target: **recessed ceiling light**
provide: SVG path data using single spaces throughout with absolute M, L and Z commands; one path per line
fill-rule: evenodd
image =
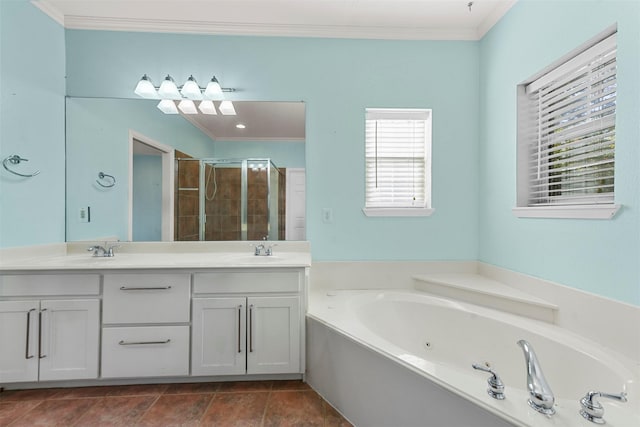
M 241 123 L 237 123 L 239 124 L 236 124 L 236 128 L 241 129 L 245 129 L 246 127 L 247 126 Z

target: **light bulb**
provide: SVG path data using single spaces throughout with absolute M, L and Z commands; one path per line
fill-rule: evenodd
M 168 75 L 163 81 L 160 86 L 158 91 L 158 95 L 163 99 L 171 99 L 178 100 L 182 98 L 173 79 L 170 75 Z
M 214 105 L 213 101 L 209 100 L 204 100 L 202 101 L 201 101 L 198 107 L 200 111 L 204 114 L 213 115 L 217 115 L 217 112 Z
M 183 100 L 178 104 L 178 108 L 185 114 L 197 114 L 197 110 L 195 105 L 193 101 L 189 99 L 185 99 L 187 100 Z
M 157 106 L 158 110 L 159 108 L 163 113 L 168 114 L 178 114 L 178 111 L 175 104 L 173 100 L 166 99 L 162 99 Z
M 221 99 L 222 95 L 222 89 L 216 77 L 214 75 L 209 83 L 208 83 L 204 93 L 205 98 L 210 99 Z
M 135 87 L 134 93 L 144 98 L 149 99 L 158 99 L 159 97 L 157 92 L 150 78 L 146 75 L 145 73 Z
M 236 115 L 236 112 L 233 105 L 231 101 L 226 100 L 221 102 L 218 108 L 220 112 L 224 115 Z
M 196 81 L 192 74 L 188 79 L 183 86 L 181 90 L 181 94 L 185 97 L 192 100 L 198 100 L 202 99 L 202 93 L 199 86 Z

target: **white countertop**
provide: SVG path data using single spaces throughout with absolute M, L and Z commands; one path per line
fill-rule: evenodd
M 312 264 L 308 242 L 277 242 L 273 250 L 274 254 L 270 256 L 255 256 L 249 242 L 195 242 L 119 243 L 120 247 L 116 249 L 114 257 L 95 257 L 85 250 L 93 243 L 82 242 L 34 247 L 30 251 L 27 247 L 16 250 L 5 249 L 0 252 L 0 271 L 49 271 L 74 270 L 163 269 L 246 268 L 285 267 L 308 267 Z

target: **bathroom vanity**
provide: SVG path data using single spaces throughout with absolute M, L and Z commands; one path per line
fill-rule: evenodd
M 53 255 L 9 256 L 4 252 L 0 267 L 0 387 L 23 388 L 53 385 L 52 381 L 92 384 L 121 383 L 228 379 L 301 378 L 305 370 L 304 341 L 307 286 L 311 261 L 308 243 L 279 243 L 283 248 L 271 256 L 255 256 L 246 243 L 182 243 L 124 244 L 114 257 L 94 257 L 86 253 L 86 244 L 70 244 Z

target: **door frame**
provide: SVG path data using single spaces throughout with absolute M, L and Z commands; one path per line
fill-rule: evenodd
M 162 188 L 161 237 L 162 241 L 174 241 L 174 201 L 175 171 L 174 167 L 175 153 L 174 148 L 156 141 L 142 134 L 130 129 L 129 132 L 129 162 L 128 185 L 128 241 L 133 241 L 133 166 L 134 144 L 138 141 L 155 149 L 161 153 L 162 169 Z

